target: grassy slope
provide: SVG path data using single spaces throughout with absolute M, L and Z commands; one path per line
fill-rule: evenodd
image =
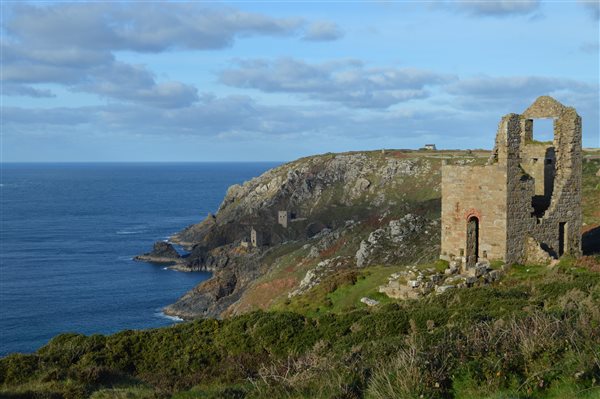
M 92 393 L 94 398 L 135 397 L 172 397 L 176 398 L 217 397 L 361 398 L 418 397 L 494 398 L 580 397 L 600 397 L 600 275 L 566 258 L 558 267 L 517 266 L 500 282 L 492 286 L 457 291 L 419 301 L 392 303 L 372 309 L 348 310 L 346 301 L 370 290 L 375 281 L 386 276 L 375 266 L 364 279 L 347 280 L 329 294 L 334 312 L 322 313 L 309 309 L 310 316 L 292 312 L 255 312 L 222 321 L 209 320 L 186 323 L 172 327 L 146 331 L 128 331 L 109 336 L 60 335 L 34 355 L 12 355 L 0 361 L 1 398 L 29 397 L 35 392 L 46 392 L 47 397 L 84 397 Z M 316 295 L 312 298 L 318 302 L 324 297 Z

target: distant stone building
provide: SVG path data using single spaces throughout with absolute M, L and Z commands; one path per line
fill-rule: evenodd
M 581 256 L 581 178 L 582 172 L 581 119 L 574 108 L 564 106 L 551 97 L 539 97 L 523 114 L 509 114 L 503 117 L 499 125 L 494 150 L 485 166 L 442 165 L 442 236 L 441 249 L 443 258 L 460 258 L 467 267 L 474 265 L 481 258 L 504 261 L 508 263 L 543 262 L 568 254 Z M 533 135 L 534 119 L 549 118 L 554 119 L 554 137 L 552 142 L 535 141 Z
M 435 151 L 436 149 L 436 145 L 434 144 L 425 144 L 423 148 L 423 149 L 427 150 L 431 150 Z
M 278 211 L 278 223 L 285 228 L 289 227 L 288 226 L 288 222 L 290 217 L 290 215 L 289 211 L 284 210 L 280 211 L 282 210 Z
M 252 227 L 251 229 L 250 238 L 251 246 L 254 247 L 259 247 L 263 245 L 262 234 Z

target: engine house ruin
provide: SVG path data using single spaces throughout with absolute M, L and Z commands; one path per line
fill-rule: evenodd
M 574 108 L 565 106 L 549 96 L 541 96 L 522 114 L 507 114 L 500 122 L 493 151 L 486 165 L 442 165 L 442 228 L 441 257 L 447 259 L 461 259 L 464 267 L 469 267 L 484 259 L 503 261 L 507 263 L 548 262 L 565 254 L 581 256 L 581 215 L 582 144 L 581 118 Z M 553 140 L 548 142 L 536 141 L 533 134 L 537 119 L 551 119 L 553 123 Z

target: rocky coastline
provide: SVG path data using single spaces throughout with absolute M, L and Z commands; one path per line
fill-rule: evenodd
M 175 303 L 164 308 L 165 314 L 186 319 L 201 317 L 221 317 L 246 311 L 245 296 L 251 291 L 255 292 L 257 281 L 271 274 L 273 266 L 295 248 L 308 248 L 307 258 L 319 263 L 339 251 L 347 252 L 338 268 L 363 267 L 374 262 L 387 263 L 403 260 L 413 261 L 417 258 L 434 258 L 438 239 L 435 214 L 439 213 L 439 159 L 427 158 L 428 153 L 420 151 L 374 151 L 337 154 L 327 154 L 303 158 L 273 169 L 241 185 L 231 185 L 216 213 L 170 237 L 168 242 L 156 242 L 151 252 L 135 257 L 137 261 L 167 264 L 169 268 L 181 271 L 211 271 L 213 276 L 185 294 Z M 302 279 L 287 282 L 290 292 L 299 288 Z M 183 246 L 190 253 L 181 257 L 172 244 Z M 415 193 L 411 190 L 417 183 L 428 188 Z M 258 235 L 258 243 L 250 243 L 253 229 Z M 278 218 L 283 211 L 288 218 L 284 226 Z M 419 250 L 421 240 L 430 247 L 424 252 Z M 332 272 L 327 268 L 321 268 L 320 274 Z M 391 244 L 397 249 L 389 251 Z
M 151 252 L 135 257 L 137 261 L 166 264 L 169 268 L 183 272 L 209 271 L 214 274 L 164 309 L 165 314 L 185 319 L 204 318 L 221 318 L 258 309 L 267 309 L 274 304 L 304 293 L 332 274 L 374 266 L 413 265 L 436 261 L 440 252 L 440 171 L 442 162 L 473 165 L 486 162 L 489 151 L 438 151 L 384 150 L 377 151 L 319 155 L 300 159 L 277 167 L 241 185 L 234 185 L 229 188 L 217 212 L 209 215 L 199 223 L 187 227 L 164 242 L 156 242 Z M 172 245 L 182 246 L 188 253 L 182 256 Z

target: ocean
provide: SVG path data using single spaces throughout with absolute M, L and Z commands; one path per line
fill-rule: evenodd
M 57 334 L 67 332 L 108 334 L 127 329 L 140 329 L 167 326 L 177 321 L 162 315 L 161 309 L 210 276 L 207 272 L 186 273 L 166 270 L 165 266 L 134 262 L 131 257 L 150 250 L 154 241 L 163 240 L 187 226 L 200 221 L 210 212 L 215 212 L 230 185 L 248 180 L 277 165 L 273 163 L 117 163 L 33 164 L 1 164 L 0 200 L 0 356 L 15 352 L 33 352 Z

